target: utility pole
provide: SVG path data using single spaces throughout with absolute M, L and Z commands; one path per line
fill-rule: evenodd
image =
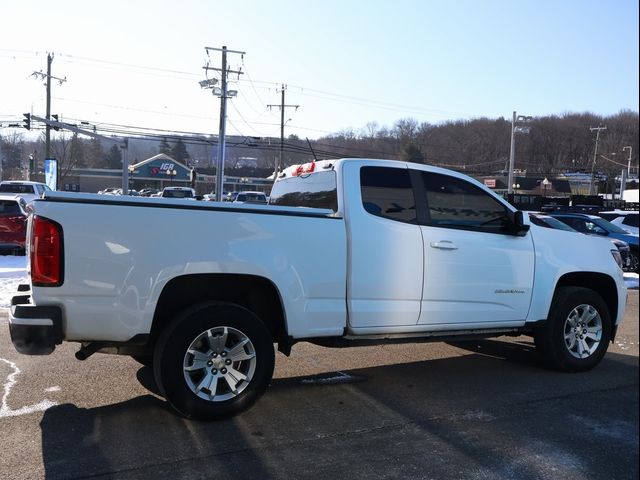
M 296 111 L 300 106 L 298 105 L 285 105 L 285 93 L 287 86 L 284 84 L 282 84 L 281 89 L 281 104 L 279 105 L 270 104 L 268 107 L 269 108 L 279 107 L 281 112 L 281 122 L 280 149 L 278 163 L 275 168 L 275 173 L 276 177 L 282 168 L 283 158 L 284 132 L 284 128 L 285 122 L 284 118 L 285 114 L 285 108 L 295 108 Z
M 51 66 L 53 59 L 53 55 L 49 53 L 47 55 L 47 66 L 46 89 L 46 119 L 50 121 L 51 115 Z M 51 127 L 47 122 L 46 127 L 45 159 L 50 159 L 50 137 Z
M 45 74 L 41 72 L 33 72 L 32 76 L 41 78 L 46 80 L 46 120 L 50 120 L 51 116 L 51 80 L 54 79 L 58 81 L 60 85 L 66 81 L 66 77 L 62 78 L 52 76 L 51 71 L 51 67 L 53 60 L 53 53 L 47 53 L 47 73 Z M 51 157 L 50 138 L 51 127 L 47 122 L 45 129 L 45 159 L 49 159 Z M 37 166 L 35 169 L 37 173 Z
M 590 127 L 590 132 L 597 131 L 596 135 L 594 155 L 593 163 L 592 164 L 591 181 L 589 195 L 593 195 L 595 175 L 595 168 L 598 148 L 599 136 L 601 131 L 608 128 L 605 126 L 601 126 L 597 127 Z
M 221 88 L 213 87 L 214 82 L 211 83 L 213 94 L 219 96 L 221 100 L 220 107 L 219 133 L 218 146 L 218 159 L 216 171 L 216 183 L 215 200 L 219 202 L 222 200 L 224 177 L 225 145 L 226 115 L 226 99 L 237 95 L 237 91 L 228 91 L 227 86 L 228 74 L 231 73 L 239 75 L 243 73 L 241 70 L 234 71 L 227 68 L 227 53 L 234 53 L 244 56 L 245 52 L 240 51 L 228 50 L 226 46 L 220 48 L 204 47 L 207 54 L 211 51 L 220 51 L 222 54 L 222 61 L 221 68 L 214 68 L 207 65 L 203 67 L 206 71 L 210 70 L 219 71 L 221 75 Z M 201 87 L 205 88 L 209 88 L 209 84 L 205 85 L 200 81 Z

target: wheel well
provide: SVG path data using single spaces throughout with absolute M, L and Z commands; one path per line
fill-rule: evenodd
M 251 311 L 263 321 L 272 335 L 274 342 L 281 342 L 286 336 L 286 328 L 284 310 L 277 289 L 271 281 L 262 277 L 251 275 L 223 274 L 194 274 L 174 278 L 165 285 L 157 303 L 152 326 L 150 342 L 154 343 L 165 325 L 179 312 L 190 306 L 207 301 L 217 301 L 233 303 L 244 307 Z
M 616 285 L 614 280 L 609 276 L 604 274 L 593 272 L 575 272 L 566 274 L 559 279 L 557 287 L 570 286 L 574 286 L 588 288 L 595 291 L 600 295 L 607 306 L 612 325 L 614 324 L 617 316 L 618 308 L 618 298 Z

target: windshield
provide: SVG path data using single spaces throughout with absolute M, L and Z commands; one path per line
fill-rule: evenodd
M 598 217 L 590 218 L 592 222 L 602 228 L 611 233 L 622 234 L 628 234 L 628 232 L 617 226 L 608 221 Z

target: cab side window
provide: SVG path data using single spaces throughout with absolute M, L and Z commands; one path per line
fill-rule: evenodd
M 427 201 L 428 213 L 428 224 L 432 226 L 480 231 L 490 233 L 507 233 L 510 223 L 508 212 L 505 206 L 482 189 L 462 179 L 447 175 L 428 172 L 421 172 Z
M 369 213 L 376 216 L 405 223 L 417 223 L 415 201 L 408 168 L 374 167 L 362 167 L 360 174 L 361 191 L 363 207 Z

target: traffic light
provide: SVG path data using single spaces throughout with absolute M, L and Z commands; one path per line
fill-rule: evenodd
M 31 124 L 31 114 L 29 113 L 24 113 L 23 116 L 25 117 L 23 121 L 23 127 L 27 129 L 28 130 L 30 130 Z
M 59 121 L 59 117 L 58 114 L 53 114 L 51 115 L 54 121 L 57 122 Z M 55 131 L 59 131 L 60 129 L 60 127 L 58 126 L 53 126 L 53 128 Z

